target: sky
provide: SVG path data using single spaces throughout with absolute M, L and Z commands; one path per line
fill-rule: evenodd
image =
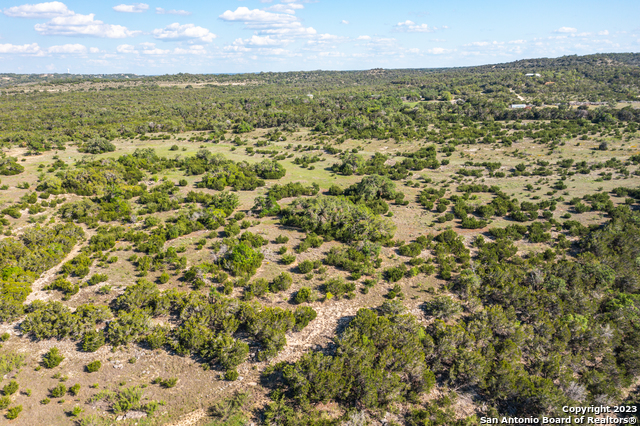
M 185 73 L 229 73 L 313 70 L 358 70 L 376 68 L 440 68 L 509 62 L 520 59 L 606 52 L 640 52 L 640 1 L 636 0 L 519 0 L 449 1 L 369 0 L 215 0 L 150 1 L 146 3 L 125 3 L 103 0 L 86 1 L 74 0 L 22 4 L 19 0 L 0 0 L 0 73 L 56 73 L 97 74 L 130 73 L 149 75 Z

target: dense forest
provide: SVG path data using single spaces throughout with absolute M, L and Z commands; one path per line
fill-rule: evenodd
M 640 127 L 640 54 L 602 54 L 522 61 L 468 68 L 202 75 L 3 75 L 0 91 L 0 329 L 1 413 L 14 424 L 143 425 L 476 425 L 484 418 L 580 418 L 564 407 L 625 407 L 606 414 L 614 424 L 637 422 L 640 405 Z

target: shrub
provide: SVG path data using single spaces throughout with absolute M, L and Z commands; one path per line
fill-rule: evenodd
M 112 152 L 116 149 L 115 145 L 106 139 L 100 137 L 96 137 L 89 140 L 83 144 L 79 151 L 88 153 L 93 154 L 98 154 L 106 152 Z
M 403 278 L 407 271 L 407 267 L 403 264 L 398 265 L 400 266 L 392 267 L 387 269 L 384 274 L 386 280 L 393 283 L 398 281 Z
M 242 242 L 234 247 L 233 248 L 231 253 L 225 261 L 225 267 L 236 276 L 241 275 L 254 275 L 255 273 L 262 263 L 264 256 L 249 245 Z
M 309 233 L 304 239 L 296 249 L 296 252 L 301 253 L 312 247 L 317 248 L 321 246 L 323 242 L 323 239 L 314 233 Z
M 23 408 L 22 405 L 17 405 L 17 406 L 10 408 L 5 416 L 7 419 L 12 420 L 17 418 L 21 412 Z
M 272 292 L 277 293 L 275 292 L 285 291 L 289 289 L 293 281 L 293 279 L 290 274 L 286 272 L 282 272 L 281 274 L 275 277 L 271 283 L 270 288 Z
M 298 269 L 300 273 L 305 274 L 306 274 L 312 271 L 314 266 L 312 261 L 308 260 L 304 260 L 298 264 Z
M 294 314 L 295 318 L 295 324 L 294 331 L 300 331 L 308 325 L 310 321 L 314 320 L 317 316 L 316 311 L 312 308 L 308 306 L 301 306 L 296 309 Z
M 282 211 L 281 224 L 298 227 L 308 232 L 330 237 L 345 242 L 366 240 L 377 241 L 392 237 L 395 228 L 392 222 L 387 219 L 375 215 L 369 208 L 362 204 L 354 204 L 346 198 L 327 196 L 317 196 L 313 198 L 298 198 L 293 201 L 290 206 Z
M 86 368 L 87 372 L 91 373 L 99 371 L 101 367 L 101 362 L 100 360 L 96 360 L 86 365 Z
M 14 380 L 11 380 L 8 384 L 3 387 L 3 393 L 6 397 L 13 394 L 17 391 L 19 387 L 18 383 Z
M 69 413 L 69 415 L 73 417 L 77 417 L 81 415 L 84 411 L 80 406 L 74 406 L 74 407 Z
M 236 381 L 239 376 L 238 371 L 234 369 L 230 369 L 226 371 L 224 375 L 225 380 L 230 381 Z
M 280 235 L 275 239 L 275 243 L 280 244 L 284 244 L 288 242 L 289 241 L 289 237 L 282 235 Z
M 159 277 L 158 281 L 162 284 L 163 284 L 167 283 L 170 279 L 169 273 L 163 272 Z
M 313 292 L 310 288 L 306 287 L 303 287 L 299 289 L 294 298 L 295 303 L 299 304 L 301 303 L 314 301 L 315 299 Z
M 267 280 L 263 278 L 255 280 L 248 285 L 246 289 L 247 293 L 253 296 L 260 297 L 264 296 L 265 294 L 269 292 L 269 284 Z M 249 298 L 252 296 L 248 296 Z
M 53 398 L 60 398 L 64 396 L 67 392 L 67 388 L 64 384 L 60 383 L 57 386 L 49 390 L 50 392 L 50 396 Z
M 12 402 L 10 397 L 8 396 L 2 396 L 4 397 L 0 397 L 0 410 L 3 410 L 7 408 L 11 403 Z
M 295 262 L 296 258 L 294 255 L 288 254 L 283 254 L 281 258 L 282 263 L 286 265 L 293 264 L 291 263 Z
M 422 250 L 422 246 L 418 243 L 414 242 L 409 244 L 404 245 L 399 248 L 399 253 L 404 256 L 414 257 L 419 255 L 420 254 Z
M 69 388 L 68 391 L 72 396 L 77 396 L 80 390 L 81 386 L 80 384 L 75 384 Z
M 17 163 L 17 159 L 14 157 L 7 157 L 0 159 L 0 175 L 10 176 L 18 174 L 24 172 L 24 167 Z
M 425 302 L 424 308 L 427 313 L 439 319 L 446 320 L 454 316 L 462 311 L 461 305 L 450 297 L 446 296 L 440 296 L 435 299 L 429 302 Z
M 329 293 L 339 299 L 347 293 L 355 290 L 355 284 L 351 282 L 346 282 L 341 278 L 333 278 L 327 281 L 324 285 L 324 291 L 327 295 L 328 300 L 329 298 Z
M 56 347 L 52 347 L 43 357 L 43 364 L 45 367 L 50 369 L 58 366 L 65 358 L 59 353 L 59 349 Z
M 167 328 L 162 326 L 156 325 L 150 333 L 146 337 L 146 341 L 150 348 L 155 350 L 160 348 L 164 346 L 168 341 L 168 334 L 169 332 Z
M 83 351 L 88 352 L 94 352 L 96 351 L 105 344 L 105 339 L 103 331 L 99 330 L 100 331 L 89 331 L 83 335 L 82 346 Z
M 105 274 L 95 274 L 88 280 L 88 284 L 92 286 L 102 282 L 104 282 L 108 280 L 108 276 Z
M 174 388 L 178 381 L 178 378 L 172 377 L 174 378 L 163 379 L 159 380 L 159 384 L 164 388 Z

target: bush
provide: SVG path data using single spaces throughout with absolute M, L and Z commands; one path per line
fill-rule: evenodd
M 313 266 L 314 266 L 312 261 L 308 260 L 304 260 L 298 264 L 298 269 L 300 273 L 305 274 L 306 274 L 310 272 L 314 269 Z
M 419 243 L 415 242 L 412 243 L 404 245 L 399 248 L 399 253 L 404 256 L 413 257 L 417 256 L 421 253 L 422 249 L 422 247 Z
M 330 293 L 334 296 L 339 299 L 346 294 L 355 290 L 355 284 L 351 282 L 346 282 L 341 278 L 333 278 L 327 281 L 324 285 L 324 291 L 327 295 Z
M 7 419 L 12 420 L 17 418 L 21 412 L 23 408 L 22 405 L 17 405 L 17 406 L 10 408 L 5 416 Z
M 83 335 L 82 346 L 83 351 L 88 352 L 94 352 L 96 351 L 105 344 L 105 339 L 104 334 L 102 330 L 96 331 L 89 331 Z
M 232 369 L 228 370 L 227 370 L 224 375 L 225 380 L 230 381 L 234 381 L 238 379 L 239 375 L 237 371 L 238 370 Z
M 68 393 L 73 396 L 77 396 L 80 390 L 81 386 L 80 384 L 75 384 L 68 389 Z
M 293 279 L 290 274 L 286 272 L 282 272 L 282 273 L 274 278 L 270 286 L 271 292 L 276 293 L 281 291 L 285 291 L 289 289 L 293 281 Z
M 10 397 L 8 396 L 2 396 L 4 397 L 0 397 L 0 410 L 4 410 L 5 409 L 10 405 L 12 401 Z
M 251 298 L 252 296 L 261 297 L 265 295 L 265 294 L 269 292 L 269 284 L 267 280 L 263 278 L 255 280 L 248 285 L 246 289 L 247 293 L 247 298 Z
M 108 280 L 108 276 L 105 274 L 95 274 L 88 280 L 88 284 L 92 286 L 106 281 Z
M 306 287 L 303 287 L 299 289 L 294 298 L 295 303 L 299 304 L 301 303 L 314 301 L 315 299 L 313 292 L 310 288 Z
M 294 314 L 295 318 L 295 324 L 294 331 L 300 331 L 308 325 L 310 321 L 314 320 L 317 316 L 316 311 L 312 308 L 308 306 L 301 306 L 296 309 Z
M 0 159 L 0 175 L 10 176 L 22 173 L 24 171 L 24 167 L 17 163 L 17 159 L 14 157 L 7 157 Z
M 241 242 L 233 248 L 231 253 L 227 259 L 225 259 L 225 267 L 236 276 L 241 275 L 247 275 L 249 276 L 254 275 L 258 268 L 261 266 L 264 255 L 262 254 L 243 242 Z
M 333 238 L 345 242 L 368 240 L 373 241 L 383 240 L 392 237 L 395 229 L 393 223 L 387 219 L 376 215 L 367 207 L 362 204 L 355 204 L 343 197 L 317 196 L 313 198 L 298 198 L 293 201 L 290 206 L 282 211 L 281 224 L 298 227 L 308 232 Z
M 289 237 L 281 235 L 280 235 L 275 239 L 275 243 L 280 244 L 284 244 L 288 242 L 289 241 Z
M 146 337 L 146 341 L 150 348 L 155 350 L 160 348 L 164 346 L 168 341 L 168 332 L 169 334 L 168 328 L 162 326 L 156 325 L 150 333 Z
M 286 265 L 293 264 L 291 263 L 295 262 L 296 258 L 294 255 L 288 254 L 283 254 L 281 258 L 282 263 Z
M 157 382 L 164 388 L 174 388 L 178 381 L 178 378 L 173 377 L 174 378 L 163 379 L 161 379 Z
M 66 358 L 59 353 L 59 349 L 56 347 L 52 347 L 43 357 L 43 365 L 49 369 L 56 367 Z
M 398 281 L 402 279 L 408 270 L 404 264 L 400 264 L 399 266 L 388 268 L 384 273 L 386 280 L 393 283 Z
M 50 392 L 50 396 L 53 398 L 60 398 L 64 396 L 67 392 L 67 388 L 64 384 L 60 383 L 57 386 L 49 390 Z
M 80 406 L 74 406 L 74 407 L 69 413 L 69 415 L 73 417 L 77 417 L 81 415 L 84 411 Z
M 14 380 L 11 380 L 8 384 L 3 387 L 3 393 L 6 397 L 13 394 L 17 391 L 19 387 L 18 383 Z
M 159 277 L 158 281 L 162 284 L 163 284 L 167 283 L 170 279 L 169 273 L 163 272 Z
M 106 152 L 112 152 L 116 149 L 115 145 L 106 139 L 100 137 L 96 137 L 89 140 L 83 144 L 79 151 L 88 153 L 93 154 L 98 154 Z
M 432 301 L 425 303 L 424 307 L 426 312 L 431 315 L 439 319 L 447 320 L 461 312 L 462 310 L 460 303 L 447 296 L 440 296 Z
M 96 372 L 100 370 L 101 366 L 101 362 L 100 360 L 96 360 L 86 365 L 86 371 L 90 373 Z

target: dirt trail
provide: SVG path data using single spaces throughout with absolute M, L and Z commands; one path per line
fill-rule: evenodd
M 206 413 L 204 409 L 199 409 L 192 412 L 182 417 L 180 421 L 165 425 L 168 426 L 193 426 L 197 425 L 200 420 L 206 417 Z
M 46 271 L 32 284 L 32 292 L 27 297 L 25 303 L 28 304 L 38 299 L 43 300 L 47 300 L 50 296 L 43 288 L 50 282 L 65 262 L 69 261 L 79 253 L 81 248 L 81 244 L 77 244 L 65 258 L 60 261 L 57 265 Z
M 526 101 L 525 98 L 518 94 L 512 89 L 509 89 L 511 93 L 512 93 L 521 101 Z
M 297 361 L 300 357 L 314 346 L 319 345 L 324 345 L 330 341 L 335 334 L 335 330 L 346 323 L 346 319 L 356 315 L 358 309 L 365 307 L 347 299 L 339 301 L 330 302 L 326 305 L 314 306 L 317 312 L 317 317 L 301 332 L 287 334 L 287 346 L 273 359 L 268 362 L 260 363 L 257 371 L 260 371 L 269 364 L 273 364 L 284 361 L 291 362 Z M 250 382 L 259 378 L 259 373 L 250 370 L 246 364 L 238 369 L 242 377 L 238 380 L 233 382 L 222 382 L 214 392 L 219 394 L 237 390 L 245 389 L 249 386 L 255 386 L 256 382 Z M 167 424 L 164 426 L 195 426 L 206 417 L 206 412 L 202 409 L 198 409 L 184 416 L 177 422 Z

